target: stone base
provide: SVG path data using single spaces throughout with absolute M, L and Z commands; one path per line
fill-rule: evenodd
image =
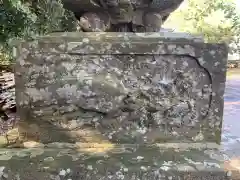
M 225 155 L 214 149 L 183 149 L 169 148 L 165 149 L 154 146 L 122 145 L 102 144 L 80 144 L 52 143 L 43 147 L 20 149 L 0 149 L 0 175 L 2 179 L 13 180 L 51 180 L 49 179 L 58 180 L 108 180 L 112 179 L 115 180 L 119 179 L 124 180 L 153 180 L 157 179 L 170 180 L 214 180 L 237 179 L 231 177 L 232 173 L 228 172 L 224 168 Z

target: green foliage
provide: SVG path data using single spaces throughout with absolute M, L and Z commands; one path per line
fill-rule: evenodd
M 33 14 L 37 16 L 34 27 L 34 32 L 41 35 L 44 34 L 51 32 L 58 31 L 71 31 L 75 30 L 76 26 L 76 19 L 74 16 L 74 14 L 64 9 L 61 0 L 37 0 L 33 1 L 29 0 L 28 6 L 31 10 Z
M 188 5 L 185 7 L 179 10 L 172 16 L 168 22 L 168 25 L 177 27 L 181 31 L 197 34 L 202 34 L 207 42 L 220 42 L 231 43 L 233 40 L 237 30 L 240 25 L 239 14 L 236 10 L 236 5 L 233 0 L 188 0 Z
M 7 45 L 3 43 L 7 43 L 11 38 L 16 37 L 21 37 L 25 35 L 25 31 L 26 27 L 30 27 L 34 24 L 34 20 L 37 18 L 29 11 L 30 10 L 19 1 L 15 0 L 4 0 L 2 4 L 0 6 L 0 20 L 1 24 L 0 29 L 0 41 L 2 46 L 6 46 Z
M 4 0 L 0 5 L 0 20 L 1 24 L 0 29 L 0 54 L 4 54 L 0 58 L 5 57 L 11 57 L 11 41 L 17 39 L 27 38 L 31 38 L 37 35 L 41 35 L 46 34 L 51 32 L 62 31 L 76 31 L 77 26 L 76 19 L 73 13 L 66 10 L 63 7 L 61 0 L 33 0 Z

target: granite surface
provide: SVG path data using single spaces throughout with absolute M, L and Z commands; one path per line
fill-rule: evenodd
M 71 142 L 80 141 L 87 142 L 88 133 L 93 134 L 98 138 L 91 140 L 96 142 L 100 139 L 117 143 L 130 143 L 145 144 L 169 142 L 186 142 L 190 143 L 197 142 L 220 142 L 223 110 L 223 98 L 225 83 L 227 49 L 225 44 L 208 44 L 191 37 L 176 37 L 174 33 L 159 34 L 155 33 L 138 34 L 124 33 L 58 33 L 42 37 L 33 41 L 20 43 L 16 49 L 17 62 L 15 68 L 16 96 L 18 113 L 22 123 L 19 124 L 22 136 L 35 139 L 43 143 L 58 142 Z
M 8 180 L 47 180 L 51 179 L 56 180 L 78 180 L 76 179 L 93 180 L 97 179 L 106 180 L 121 180 L 148 180 L 150 179 L 173 180 L 231 180 L 233 172 L 224 170 L 223 164 L 226 159 L 226 157 L 216 149 L 196 149 L 186 148 L 188 149 L 174 148 L 162 149 L 156 146 L 120 145 L 114 146 L 110 144 L 96 144 L 91 146 L 82 144 L 53 143 L 49 144 L 44 147 L 39 147 L 23 149 L 0 149 L 0 178 Z
M 229 158 L 219 150 L 223 110 L 223 96 L 225 88 L 227 49 L 225 44 L 207 44 L 198 38 L 190 37 L 180 37 L 173 33 L 162 33 L 158 34 L 150 33 L 141 34 L 121 33 L 56 33 L 26 42 L 19 43 L 14 50 L 17 61 L 15 68 L 16 98 L 17 112 L 20 119 L 16 127 L 0 138 L 0 179 L 13 180 L 45 180 L 106 179 L 139 180 L 152 179 L 175 180 L 211 179 L 221 180 L 232 179 L 233 172 L 227 172 L 224 168 L 224 162 Z

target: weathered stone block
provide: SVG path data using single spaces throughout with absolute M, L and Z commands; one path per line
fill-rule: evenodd
M 165 149 L 160 149 L 154 146 L 144 147 L 140 147 L 132 145 L 108 148 L 104 147 L 87 148 L 82 145 L 62 144 L 58 144 L 59 147 L 55 149 L 56 144 L 50 144 L 45 148 L 41 147 L 32 149 L 0 149 L 0 179 L 13 180 L 21 179 L 26 180 L 76 180 L 80 179 L 87 180 L 151 180 L 231 180 L 239 180 L 239 172 L 235 171 L 230 171 L 224 170 L 224 164 L 225 156 L 216 149 L 207 150 L 201 149 L 190 149 L 186 150 L 169 148 Z
M 110 141 L 114 143 L 149 143 L 182 142 L 188 143 L 201 142 L 209 142 L 220 143 L 223 108 L 223 97 L 225 86 L 225 81 L 227 50 L 225 44 L 208 44 L 193 38 L 175 38 L 173 33 L 140 34 L 122 33 L 58 33 L 42 37 L 33 41 L 20 43 L 16 50 L 17 61 L 15 71 L 17 107 L 21 120 L 29 124 L 36 124 L 40 129 L 39 137 L 42 142 L 73 142 L 80 141 L 89 142 Z

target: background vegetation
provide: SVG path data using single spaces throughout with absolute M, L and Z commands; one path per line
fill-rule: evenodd
M 18 39 L 25 38 L 32 38 L 37 35 L 41 35 L 46 34 L 50 32 L 63 31 L 75 31 L 77 26 L 76 20 L 72 12 L 70 12 L 64 9 L 61 0 L 0 0 L 0 20 L 1 24 L 0 29 L 0 64 L 7 64 L 12 61 L 11 54 L 11 42 Z
M 7 64 L 12 61 L 11 54 L 11 42 L 16 39 L 23 38 L 31 38 L 37 35 L 40 35 L 56 31 L 75 31 L 77 26 L 74 14 L 64 9 L 61 0 L 0 0 L 0 20 L 1 24 L 0 29 L 0 64 Z M 164 26 L 173 28 L 178 30 L 195 34 L 202 34 L 207 42 L 225 42 L 230 44 L 231 50 L 238 53 L 240 48 L 239 42 L 240 40 L 239 36 L 240 32 L 240 16 L 236 7 L 236 0 L 185 0 L 185 3 L 177 11 L 172 14 Z
M 240 7 L 238 10 L 237 6 L 238 0 L 185 0 L 185 1 L 178 10 L 173 13 L 167 21 L 165 25 L 166 27 L 178 29 L 176 30 L 190 33 L 203 35 L 206 42 L 215 42 L 220 43 L 224 42 L 230 45 L 230 50 L 233 52 L 239 52 L 240 28 Z

